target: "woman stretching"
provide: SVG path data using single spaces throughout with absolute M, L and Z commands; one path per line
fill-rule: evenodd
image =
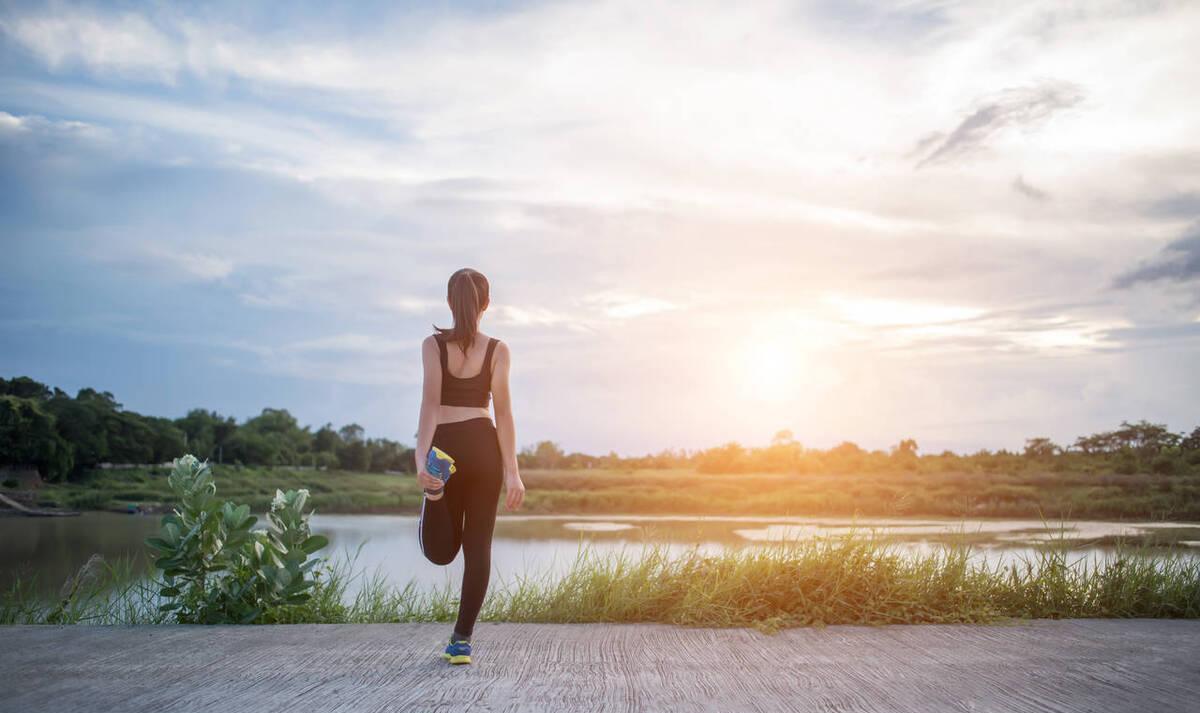
M 479 331 L 479 320 L 489 304 L 489 283 L 482 274 L 468 267 L 456 271 L 448 282 L 448 301 L 454 320 L 452 329 L 439 328 L 422 342 L 424 380 L 416 450 L 417 479 L 425 493 L 419 523 L 419 543 L 424 556 L 435 564 L 448 565 L 462 548 L 464 569 L 458 618 L 443 657 L 453 664 L 470 664 L 472 630 L 486 594 L 491 569 L 490 554 L 501 483 L 506 489 L 506 507 L 513 511 L 521 506 L 525 490 L 518 469 L 515 446 L 515 429 L 509 389 L 510 352 L 506 344 Z M 426 456 L 434 445 L 455 459 L 455 472 L 445 481 L 426 470 Z M 489 393 L 494 397 L 495 426 L 488 415 Z

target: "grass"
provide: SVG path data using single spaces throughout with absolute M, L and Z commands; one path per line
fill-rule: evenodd
M 1055 472 L 1027 468 L 1007 471 L 938 469 L 931 465 L 925 469 L 863 472 L 707 474 L 690 469 L 638 470 L 527 470 L 522 474 L 528 489 L 525 512 L 548 514 L 636 514 L 914 516 L 973 517 L 1178 520 L 1200 521 L 1200 476 L 1190 473 L 1174 475 L 1148 474 L 1125 475 L 1078 470 Z M 276 489 L 309 488 L 314 506 L 322 513 L 416 513 L 421 497 L 412 475 L 213 466 L 225 497 L 248 504 L 257 512 L 265 509 Z M 39 504 L 77 509 L 122 510 L 132 502 L 152 507 L 171 500 L 163 467 L 95 472 L 79 483 L 49 484 L 38 492 Z
M 900 554 L 893 544 L 870 537 L 844 536 L 782 543 L 768 547 L 731 549 L 712 556 L 696 549 L 671 557 L 664 546 L 654 545 L 639 555 L 598 555 L 584 545 L 572 567 L 564 576 L 529 575 L 492 587 L 480 619 L 487 621 L 572 623 L 655 622 L 693 626 L 750 626 L 769 631 L 784 627 L 841 624 L 992 622 L 1008 618 L 1123 618 L 1127 617 L 1200 618 L 1200 559 L 1119 547 L 1112 560 L 1069 563 L 1065 547 L 1050 547 L 1023 561 L 991 566 L 971 559 L 969 543 L 952 544 L 928 555 Z M 0 623 L 168 624 L 157 608 L 156 587 L 133 576 L 130 562 L 107 565 L 92 562 L 64 588 L 60 600 L 48 602 L 35 596 L 33 582 L 19 582 L 0 598 Z M 311 602 L 288 609 L 281 618 L 285 623 L 366 623 L 452 621 L 457 613 L 457 593 L 448 587 L 426 591 L 413 584 L 395 585 L 376 573 L 354 571 L 352 555 L 327 565 Z

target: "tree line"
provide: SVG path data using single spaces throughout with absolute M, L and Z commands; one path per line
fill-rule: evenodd
M 26 377 L 0 380 L 0 465 L 34 467 L 48 480 L 74 480 L 103 463 L 162 464 L 186 452 L 215 463 L 254 466 L 285 466 L 365 472 L 413 471 L 413 448 L 385 438 L 366 438 L 363 427 L 353 423 L 335 429 L 330 422 L 316 430 L 302 425 L 285 409 L 268 408 L 243 422 L 201 408 L 176 419 L 141 415 L 124 409 L 109 392 L 83 388 L 74 397 Z M 517 457 L 521 468 L 585 469 L 590 468 L 650 469 L 689 468 L 708 473 L 771 472 L 869 472 L 895 469 L 989 471 L 1035 468 L 1050 470 L 1106 470 L 1118 473 L 1200 473 L 1200 426 L 1189 432 L 1172 432 L 1164 423 L 1123 422 L 1116 429 L 1077 438 L 1072 444 L 1060 445 L 1045 437 L 1029 438 L 1020 451 L 982 450 L 962 456 L 951 451 L 923 455 L 916 440 L 906 437 L 887 450 L 868 450 L 848 441 L 827 449 L 805 448 L 790 431 L 779 431 L 767 446 L 749 448 L 735 442 L 696 451 L 666 449 L 644 456 L 594 455 L 565 451 L 548 439 L 521 449 Z
M 264 408 L 261 413 L 239 424 L 236 419 L 198 408 L 177 419 L 146 416 L 124 409 L 110 392 L 84 388 L 73 397 L 57 387 L 51 388 L 25 376 L 10 379 L 0 379 L 0 465 L 33 466 L 47 480 L 74 480 L 103 463 L 134 464 L 165 463 L 187 452 L 215 463 L 263 466 L 294 466 L 374 472 L 414 469 L 413 449 L 386 438 L 366 438 L 362 427 L 353 423 L 335 429 L 330 422 L 315 431 L 309 426 L 301 426 L 286 409 Z

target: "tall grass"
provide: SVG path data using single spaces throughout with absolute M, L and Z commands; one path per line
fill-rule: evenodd
M 705 553 L 696 548 L 672 556 L 665 545 L 651 545 L 636 553 L 598 554 L 584 545 L 564 575 L 532 574 L 494 585 L 481 616 L 482 620 L 516 622 L 657 622 L 693 626 L 753 626 L 767 631 L 783 627 L 838 624 L 989 622 L 1009 618 L 1125 617 L 1200 618 L 1200 561 L 1177 550 L 1118 548 L 1110 559 L 1071 562 L 1066 548 L 1052 546 L 1020 560 L 989 565 L 971 558 L 969 544 L 951 544 L 926 555 L 900 552 L 894 544 L 869 536 L 847 536 Z M 457 593 L 450 586 L 429 590 L 410 583 L 396 586 L 378 572 L 355 571 L 356 554 L 347 554 L 322 570 L 311 602 L 289 609 L 280 619 L 286 623 L 363 623 L 452 621 L 457 614 Z M 0 623 L 162 624 L 155 587 L 131 574 L 136 570 L 128 562 L 105 566 L 88 580 L 64 589 L 58 601 L 37 600 L 32 583 L 18 583 L 0 598 Z

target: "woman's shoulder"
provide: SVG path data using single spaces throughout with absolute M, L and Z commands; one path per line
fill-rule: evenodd
M 490 344 L 494 341 L 497 348 L 504 342 L 497 337 L 481 331 L 477 333 L 476 340 L 483 340 L 485 344 Z M 474 342 L 478 345 L 479 341 Z

